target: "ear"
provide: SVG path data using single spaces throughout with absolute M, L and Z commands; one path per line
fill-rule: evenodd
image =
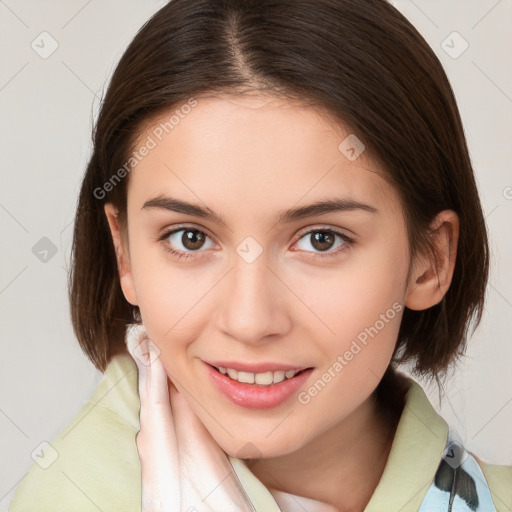
M 455 266 L 459 233 L 459 219 L 455 211 L 446 210 L 439 213 L 430 225 L 430 235 L 435 254 L 418 254 L 413 262 L 407 286 L 405 306 L 413 310 L 424 310 L 441 302 L 451 283 Z
M 115 250 L 118 269 L 118 273 L 122 290 L 127 301 L 134 306 L 138 305 L 130 263 L 128 247 L 128 242 L 125 238 L 118 216 L 118 212 L 112 203 L 105 203 L 104 209 L 110 229 Z

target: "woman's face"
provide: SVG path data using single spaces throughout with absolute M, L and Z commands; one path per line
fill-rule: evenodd
M 317 110 L 253 94 L 244 96 L 203 97 L 158 118 L 138 139 L 127 191 L 128 251 L 122 277 L 123 292 L 130 302 L 139 306 L 149 338 L 159 347 L 161 360 L 171 379 L 220 446 L 234 457 L 249 443 L 265 458 L 295 451 L 345 419 L 368 398 L 381 379 L 394 349 L 408 291 L 409 254 L 405 223 L 396 193 L 367 159 L 362 147 L 343 127 Z M 248 370 L 259 364 L 259 383 L 270 377 L 269 370 L 312 369 L 285 382 L 268 386 L 235 383 L 205 362 Z M 338 208 L 308 208 L 316 202 L 337 202 Z M 277 382 L 283 374 L 271 375 Z

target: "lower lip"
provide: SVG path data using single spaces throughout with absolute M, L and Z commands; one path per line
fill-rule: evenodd
M 237 405 L 251 409 L 267 409 L 275 407 L 281 404 L 298 390 L 304 383 L 312 372 L 313 368 L 308 369 L 290 379 L 286 379 L 279 383 L 266 386 L 262 386 L 238 382 L 221 373 L 211 366 L 205 363 L 211 381 L 230 401 Z

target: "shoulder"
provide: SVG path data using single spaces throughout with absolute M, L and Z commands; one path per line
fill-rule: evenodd
M 488 484 L 497 512 L 509 512 L 512 508 L 512 465 L 496 465 L 485 462 L 472 453 L 471 454 L 478 463 Z
M 35 454 L 36 460 L 19 486 L 9 508 L 9 512 L 61 512 L 84 512 L 102 510 L 125 512 L 140 510 L 141 484 L 140 464 L 136 444 L 136 435 L 140 427 L 139 420 L 140 403 L 138 394 L 136 365 L 128 354 L 121 354 L 114 357 L 107 368 L 101 381 L 90 398 L 79 412 L 52 441 L 42 446 L 40 452 Z

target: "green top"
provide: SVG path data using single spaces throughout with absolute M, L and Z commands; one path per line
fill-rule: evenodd
M 137 367 L 129 354 L 119 354 L 112 359 L 100 383 L 82 409 L 50 443 L 34 456 L 36 461 L 19 486 L 9 508 L 10 512 L 122 512 L 141 511 L 141 470 L 135 438 L 140 428 L 139 417 L 140 406 Z M 410 386 L 406 396 L 406 405 L 402 413 L 383 474 L 364 512 L 417 512 L 435 475 L 448 435 L 448 425 L 432 406 L 420 385 L 408 377 Z M 487 464 L 478 459 L 490 489 L 497 512 L 512 512 L 512 467 Z M 242 460 L 228 457 L 257 512 L 279 512 L 279 508 L 270 491 L 259 481 Z

